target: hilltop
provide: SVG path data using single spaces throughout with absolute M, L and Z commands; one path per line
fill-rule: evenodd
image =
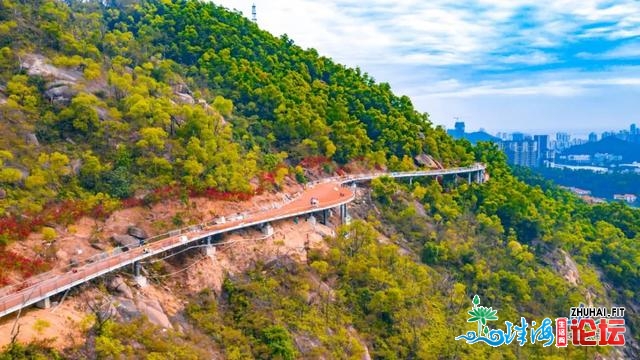
M 72 329 L 71 342 L 57 341 L 53 349 L 45 342 L 7 346 L 0 359 L 47 358 L 263 358 L 399 358 L 404 359 L 518 357 L 590 358 L 597 355 L 637 357 L 640 236 L 640 213 L 620 204 L 589 205 L 530 174 L 515 179 L 502 153 L 492 144 L 454 140 L 440 127 L 434 127 L 427 114 L 416 111 L 408 97 L 395 95 L 387 83 L 379 83 L 365 72 L 340 65 L 311 49 L 302 49 L 286 36 L 274 37 L 237 13 L 196 0 L 66 1 L 23 2 L 0 0 L 0 233 L 0 283 L 16 283 L 36 273 L 68 264 L 75 248 L 97 253 L 116 245 L 109 238 L 135 225 L 151 235 L 223 214 L 264 206 L 300 189 L 309 180 L 352 172 L 410 170 L 426 165 L 449 167 L 484 162 L 491 179 L 482 185 L 451 177 L 403 182 L 381 177 L 360 191 L 351 225 L 312 226 L 301 219 L 276 224 L 275 236 L 259 240 L 251 230 L 229 235 L 214 256 L 194 250 L 144 264 L 151 285 L 137 289 L 125 271 L 69 293 L 59 310 L 31 310 L 22 315 L 34 335 L 63 337 L 62 329 Z M 566 317 L 570 307 L 586 304 L 627 307 L 627 346 L 617 351 L 608 347 L 560 350 L 536 345 L 491 347 L 453 340 L 476 327 L 466 321 L 475 294 L 499 311 L 500 321 L 490 325 L 503 328 L 503 320 Z M 0 321 L 1 337 L 10 339 L 13 318 Z

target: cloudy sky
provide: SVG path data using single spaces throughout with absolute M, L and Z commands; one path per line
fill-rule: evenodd
M 402 1 L 382 0 L 359 1 L 355 0 L 213 0 L 219 5 L 238 10 L 251 18 L 251 4 L 256 3 L 259 27 L 278 35 L 286 33 L 298 46 L 316 48 L 321 54 L 352 67 L 358 66 L 379 81 L 389 82 L 396 93 L 409 95 L 419 110 L 430 114 L 433 122 L 451 127 L 457 117 L 466 122 L 468 129 L 484 128 L 492 132 L 508 130 L 542 131 L 568 130 L 581 134 L 594 130 L 628 128 L 630 123 L 640 123 L 640 0 L 457 0 Z

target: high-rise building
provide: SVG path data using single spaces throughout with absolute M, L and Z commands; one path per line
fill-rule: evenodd
M 535 135 L 534 140 L 537 144 L 537 152 L 538 152 L 535 166 L 542 166 L 545 160 L 549 158 L 549 135 Z
M 631 135 L 635 135 L 638 134 L 638 130 L 635 123 L 630 125 L 630 133 Z
M 591 142 L 597 142 L 598 140 L 598 136 L 595 132 L 591 132 L 588 136 L 588 141 Z
M 562 150 L 568 148 L 570 145 L 570 141 L 571 137 L 570 134 L 563 132 L 558 132 L 560 133 L 556 133 L 556 150 Z
M 464 136 L 465 132 L 465 123 L 459 121 L 454 124 L 455 132 L 460 138 Z
M 511 140 L 514 141 L 523 141 L 525 137 L 525 135 L 523 133 L 519 132 L 513 132 L 512 135 Z

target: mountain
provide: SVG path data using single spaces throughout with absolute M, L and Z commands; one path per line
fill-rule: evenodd
M 347 68 L 310 49 L 301 49 L 288 36 L 274 37 L 240 15 L 210 3 L 192 0 L 0 1 L 0 258 L 0 283 L 26 287 L 35 273 L 77 265 L 80 256 L 108 256 L 122 232 L 147 233 L 151 236 L 223 215 L 280 206 L 304 190 L 310 180 L 356 172 L 405 171 L 417 169 L 413 159 L 429 157 L 446 168 L 481 162 L 487 165 L 489 180 L 482 185 L 449 175 L 434 179 L 393 180 L 382 176 L 361 189 L 351 208 L 353 223 L 339 225 L 334 217 L 327 226 L 300 218 L 276 223 L 273 237 L 248 229 L 215 238 L 217 249 L 203 254 L 201 247 L 164 255 L 142 264 L 149 285 L 140 288 L 126 271 L 109 275 L 57 297 L 58 310 L 32 309 L 22 312 L 15 328 L 12 321 L 0 321 L 1 359 L 60 358 L 228 359 L 363 358 L 431 359 L 444 358 L 544 358 L 638 357 L 640 267 L 640 212 L 618 203 L 592 206 L 529 173 L 513 175 L 502 152 L 494 144 L 457 141 L 430 123 L 428 115 L 416 111 L 408 97 L 395 95 L 387 83 L 379 83 L 360 69 Z M 485 327 L 480 320 L 469 323 L 469 313 L 492 307 L 500 320 L 485 319 L 488 327 L 506 330 L 506 323 L 569 317 L 569 309 L 582 303 L 597 306 L 626 306 L 627 345 L 560 349 L 540 343 L 492 347 L 454 339 Z
M 475 144 L 481 141 L 487 141 L 498 142 L 500 139 L 484 131 L 468 132 L 461 133 L 457 130 L 453 129 L 450 129 L 446 132 L 455 139 L 465 139 L 469 141 L 473 144 Z
M 606 137 L 596 142 L 591 142 L 580 145 L 573 146 L 563 151 L 563 155 L 573 155 L 588 154 L 593 156 L 598 153 L 604 154 L 608 153 L 609 154 L 622 156 L 622 161 L 630 163 L 636 161 L 640 161 L 640 143 L 629 142 L 618 138 L 614 136 Z

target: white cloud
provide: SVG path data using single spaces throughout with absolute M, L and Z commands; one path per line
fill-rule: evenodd
M 425 111 L 458 101 L 474 101 L 490 99 L 504 99 L 504 103 L 519 102 L 523 99 L 573 99 L 599 95 L 584 106 L 596 113 L 604 110 L 596 107 L 601 98 L 616 96 L 612 88 L 621 89 L 629 98 L 640 86 L 640 68 L 606 68 L 598 72 L 574 70 L 548 70 L 554 66 L 571 67 L 571 59 L 563 58 L 565 48 L 585 40 L 594 41 L 627 40 L 640 34 L 640 0 L 463 0 L 452 2 L 448 0 L 409 0 L 405 1 L 383 0 L 299 0 L 295 2 L 282 0 L 213 0 L 224 7 L 240 9 L 249 18 L 253 1 L 257 4 L 258 25 L 277 36 L 286 33 L 300 46 L 316 48 L 320 54 L 352 67 L 358 66 L 378 80 L 389 82 L 397 92 L 411 96 L 420 110 Z M 636 44 L 619 47 L 603 54 L 582 53 L 578 55 L 588 60 L 634 59 L 640 55 L 640 46 Z M 527 73 L 519 71 L 535 65 L 542 69 Z

